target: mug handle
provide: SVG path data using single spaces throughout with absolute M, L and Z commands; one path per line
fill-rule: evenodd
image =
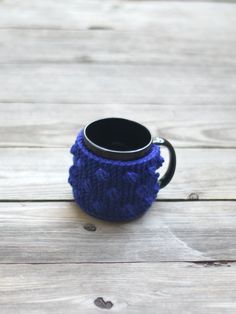
M 169 164 L 166 172 L 159 180 L 160 189 L 164 188 L 171 180 L 175 172 L 176 166 L 176 156 L 175 151 L 173 147 L 170 142 L 163 138 L 162 138 L 157 137 L 153 138 L 153 143 L 160 146 L 164 146 L 168 149 L 169 153 Z

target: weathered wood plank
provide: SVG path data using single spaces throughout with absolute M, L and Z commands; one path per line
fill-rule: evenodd
M 91 30 L 85 31 L 25 29 L 0 29 L 0 63 L 89 63 L 93 62 L 110 63 L 132 63 L 172 65 L 212 66 L 214 67 L 235 66 L 236 35 L 226 31 L 223 38 L 218 36 L 217 29 L 214 34 L 206 28 L 203 37 L 197 28 L 190 32 L 188 28 L 184 31 L 176 29 L 175 32 L 163 23 L 164 29 L 157 26 L 154 30 L 133 31 Z
M 235 214 L 236 202 L 156 202 L 150 210 L 140 219 L 127 223 L 111 223 L 96 219 L 87 215 L 72 202 L 42 202 L 22 203 L 0 203 L 1 242 L 0 247 L 0 263 L 49 263 L 68 262 L 72 263 L 79 262 L 140 262 L 177 261 L 193 261 L 236 260 L 236 218 Z M 96 231 L 89 231 L 83 227 L 89 223 L 95 226 Z
M 185 32 L 196 32 L 204 34 L 207 28 L 214 36 L 218 35 L 223 37 L 227 34 L 236 32 L 232 26 L 235 22 L 235 16 L 236 8 L 234 3 L 209 3 L 182 1 L 173 3 L 164 1 L 133 1 L 111 0 L 67 0 L 69 1 L 58 0 L 55 6 L 55 0 L 46 0 L 36 1 L 26 0 L 22 1 L 12 0 L 6 0 L 1 2 L 0 11 L 0 28 L 53 28 L 80 29 L 84 30 L 89 29 L 101 29 L 132 30 L 150 28 L 157 30 L 158 29 L 165 31 L 167 28 L 174 33 Z
M 68 171 L 72 158 L 67 149 L 46 149 L 0 148 L 1 161 L 0 166 L 0 199 L 5 200 L 55 200 L 72 199 L 71 190 L 69 184 L 67 183 Z M 235 149 L 229 149 L 225 150 L 219 149 L 177 149 L 177 170 L 175 176 L 170 185 L 161 191 L 159 197 L 161 199 L 187 199 L 192 197 L 202 199 L 236 199 L 235 190 L 236 181 L 235 174 L 236 170 L 235 155 Z M 162 151 L 167 161 L 166 151 Z M 195 193 L 193 197 L 192 193 Z
M 186 314 L 200 313 L 205 314 L 234 314 L 236 305 L 235 299 L 236 281 L 236 267 L 234 263 L 217 267 L 206 267 L 189 263 L 165 263 L 151 264 L 126 264 L 52 265 L 2 265 L 0 269 L 1 280 L 0 285 L 0 298 L 1 314 L 13 314 L 18 313 L 39 314 L 52 313 L 60 314 L 95 313 L 102 312 L 101 305 L 107 303 L 108 312 L 140 314 L 140 313 L 159 314 L 173 313 Z
M 91 104 L 47 104 L 42 103 L 36 104 L 28 103 L 24 104 L 14 103 L 8 104 L 4 103 L 0 103 L 0 146 L 4 147 L 8 146 L 15 147 L 67 147 L 71 146 L 79 129 L 83 127 L 91 121 L 109 116 L 120 116 L 136 120 L 146 125 L 151 131 L 153 136 L 157 135 L 165 137 L 171 140 L 176 147 L 236 147 L 236 126 L 235 122 L 236 112 L 236 106 L 220 106 L 212 105 L 194 106 L 182 105 L 177 107 L 173 105 L 156 105 L 144 104 L 139 106 L 118 104 L 107 104 L 103 105 Z
M 191 66 L 183 68 L 182 66 L 144 65 L 131 65 L 125 64 L 121 65 L 83 64 L 63 64 L 57 65 L 50 64 L 18 65 L 0 65 L 0 102 L 19 102 L 54 103 L 58 102 L 63 103 L 97 103 L 101 104 L 110 103 L 131 103 L 139 105 L 145 103 L 172 105 L 210 105 L 214 104 L 227 105 L 234 105 L 236 96 L 236 80 L 235 69 L 232 67 L 199 67 Z

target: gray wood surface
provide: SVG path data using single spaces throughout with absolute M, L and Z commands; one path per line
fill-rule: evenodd
M 167 32 L 171 32 L 175 36 L 182 32 L 183 36 L 192 32 L 193 36 L 210 34 L 215 38 L 218 36 L 223 42 L 226 34 L 235 34 L 235 29 L 232 27 L 235 22 L 235 14 L 236 10 L 234 1 L 230 1 L 226 2 L 222 0 L 222 3 L 213 2 L 213 3 L 198 1 L 176 1 L 172 3 L 168 1 L 139 1 L 107 0 L 67 0 L 69 1 L 57 0 L 56 5 L 54 0 L 44 0 L 38 1 L 26 0 L 22 1 L 14 0 L 6 0 L 1 2 L 0 13 L 0 27 L 3 28 L 19 29 L 23 28 L 32 29 L 53 29 L 92 30 L 145 30 L 158 30 L 163 31 L 163 36 Z
M 115 102 L 121 102 L 138 104 L 147 103 L 178 105 L 234 104 L 235 94 L 235 63 L 234 52 L 236 32 L 232 26 L 235 21 L 235 6 L 231 3 L 220 4 L 216 3 L 192 3 L 181 2 L 173 4 L 166 2 L 158 2 L 158 6 L 148 1 L 78 1 L 58 2 L 54 7 L 54 1 L 43 1 L 39 3 L 28 1 L 21 2 L 7 0 L 0 5 L 0 43 L 3 48 L 0 53 L 0 102 L 57 102 L 94 103 L 94 99 L 101 104 Z M 101 61 L 102 65 L 89 63 Z M 22 18 L 22 10 L 28 18 Z M 114 63 L 126 63 L 117 65 Z
M 0 199 L 5 200 L 72 200 L 71 188 L 67 182 L 69 166 L 72 164 L 72 157 L 67 148 L 49 148 L 45 149 L 35 148 L 0 148 L 1 161 L 0 166 Z M 235 173 L 236 169 L 235 156 L 235 149 L 213 149 L 209 150 L 197 149 L 177 149 L 177 168 L 175 176 L 170 184 L 159 193 L 159 199 L 173 200 L 180 199 L 185 200 L 192 199 L 236 199 L 235 190 L 236 180 Z M 167 161 L 168 156 L 163 149 L 163 154 Z M 161 173 L 165 170 L 164 166 Z
M 177 313 L 182 314 L 196 313 L 207 314 L 234 314 L 236 305 L 235 301 L 236 271 L 235 263 L 224 264 L 216 266 L 200 265 L 189 263 L 149 263 L 147 264 L 89 264 L 75 265 L 71 264 L 57 265 L 3 265 L 0 269 L 0 298 L 1 314 L 30 313 L 39 314 L 52 313 L 60 314 L 69 313 L 73 314 L 82 313 L 130 313 L 138 314 L 142 313 L 155 314 Z M 100 307 L 109 303 L 110 311 Z M 97 307 L 93 302 L 101 297 L 104 302 L 97 302 Z
M 56 103 L 52 104 L 39 103 L 35 104 L 31 103 L 14 103 L 8 104 L 4 103 L 0 103 L 0 146 L 5 147 L 70 147 L 74 141 L 78 131 L 88 123 L 96 119 L 103 118 L 109 116 L 117 116 L 124 117 L 139 121 L 148 127 L 154 136 L 156 135 L 166 137 L 172 142 L 175 147 L 232 147 L 236 148 L 236 107 L 232 105 L 197 105 L 199 106 L 179 105 L 177 108 L 175 105 L 147 104 L 138 105 L 132 104 L 106 104 L 102 105 L 94 104 L 66 104 Z
M 90 217 L 72 202 L 0 203 L 1 240 L 0 247 L 0 263 L 69 263 L 81 262 L 85 263 L 96 262 L 148 262 L 171 261 L 206 261 L 223 260 L 232 261 L 236 260 L 236 217 L 235 213 L 236 207 L 236 202 L 161 202 L 155 202 L 149 211 L 138 220 L 127 223 L 110 223 Z
M 0 265 L 0 314 L 76 314 L 109 312 L 143 314 L 234 314 L 236 310 L 236 249 L 236 175 L 236 135 L 235 131 L 236 67 L 235 59 L 236 41 L 236 1 L 192 1 L 58 0 L 5 0 L 0 2 Z M 88 216 L 72 202 L 71 190 L 67 182 L 68 170 L 72 158 L 68 151 L 79 129 L 92 120 L 107 116 L 121 116 L 137 120 L 149 127 L 152 133 L 168 138 L 177 148 L 177 172 L 171 184 L 159 193 L 159 199 L 143 217 L 130 223 L 112 224 Z
M 171 65 L 192 66 L 205 66 L 220 67 L 235 66 L 236 32 L 228 32 L 226 27 L 222 26 L 226 31 L 223 36 L 219 34 L 219 26 L 217 23 L 215 33 L 208 29 L 204 33 L 204 37 L 197 26 L 190 30 L 187 28 L 185 32 L 177 27 L 174 31 L 168 24 L 164 28 L 159 26 L 159 16 L 153 22 L 156 29 L 125 30 L 92 30 L 40 29 L 8 29 L 0 28 L 0 45 L 5 48 L 0 50 L 0 63 L 94 63 L 116 63 L 120 64 L 124 63 L 135 64 L 159 64 L 163 66 Z M 210 21 L 213 16 L 209 17 Z
M 236 78 L 234 67 L 209 67 L 189 66 L 184 68 L 180 65 L 173 66 L 157 65 L 107 64 L 9 64 L 0 65 L 0 102 L 18 102 L 49 103 L 53 102 L 66 103 L 95 103 L 95 99 L 98 104 L 117 103 L 129 103 L 140 105 L 144 103 L 176 105 L 177 107 L 180 105 L 234 105 L 236 94 L 235 82 Z

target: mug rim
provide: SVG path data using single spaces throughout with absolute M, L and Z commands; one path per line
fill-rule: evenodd
M 148 128 L 147 128 L 143 125 L 140 123 L 133 120 L 128 119 L 119 117 L 108 117 L 106 118 L 98 119 L 91 122 L 86 125 L 83 130 L 83 134 L 85 139 L 85 144 L 88 143 L 90 147 L 89 148 L 93 147 L 97 150 L 108 154 L 117 154 L 117 157 L 119 156 L 121 157 L 133 155 L 135 154 L 136 158 L 138 158 L 137 155 L 142 152 L 146 152 L 153 142 L 151 133 Z M 121 150 L 115 150 L 106 148 L 95 143 L 91 140 L 89 138 L 86 133 L 87 130 L 90 125 L 99 121 L 107 120 L 111 120 L 111 119 L 127 121 L 135 124 L 138 125 L 146 130 L 150 136 L 150 140 L 149 140 L 148 144 L 140 148 L 133 150 L 125 150 L 127 151 Z M 111 159 L 111 156 L 107 157 Z M 130 160 L 126 158 L 125 158 L 125 160 Z M 115 159 L 119 159 L 120 158 L 113 158 Z M 144 156 L 142 154 L 140 157 Z M 134 159 L 134 158 L 135 157 L 131 158 Z

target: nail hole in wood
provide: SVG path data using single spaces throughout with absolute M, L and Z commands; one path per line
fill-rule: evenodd
M 95 230 L 96 232 L 96 226 L 94 224 L 90 223 L 87 223 L 83 226 L 85 230 L 94 232 Z
M 196 193 L 191 193 L 190 195 L 189 193 L 188 199 L 193 200 L 198 200 L 199 199 L 199 195 Z
M 101 297 L 98 297 L 98 298 L 94 300 L 94 304 L 98 307 L 104 309 L 111 309 L 113 307 L 113 303 L 110 301 L 103 301 L 105 300 Z

